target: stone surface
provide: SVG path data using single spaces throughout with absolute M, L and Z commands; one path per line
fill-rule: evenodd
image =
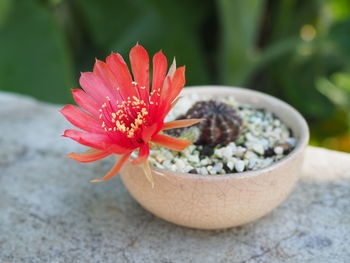
M 280 206 L 271 213 L 258 221 L 238 228 L 216 231 L 204 231 L 188 229 L 170 224 L 155 217 L 141 208 L 129 195 L 117 177 L 107 182 L 96 184 L 88 182 L 107 171 L 113 160 L 109 159 L 90 164 L 80 164 L 63 157 L 67 153 L 85 149 L 68 139 L 59 136 L 69 125 L 58 112 L 58 106 L 39 103 L 29 98 L 7 93 L 0 93 L 0 262 L 243 262 L 350 262 L 350 155 L 312 147 L 308 147 L 303 175 L 292 195 Z

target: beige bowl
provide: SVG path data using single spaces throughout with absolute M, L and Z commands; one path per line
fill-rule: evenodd
M 222 175 L 200 175 L 175 172 L 153 168 L 153 174 L 155 185 L 153 189 L 140 167 L 127 164 L 121 173 L 122 181 L 133 197 L 146 209 L 160 218 L 182 226 L 203 229 L 219 229 L 242 225 L 264 216 L 282 202 L 288 196 L 299 177 L 303 159 L 303 154 L 308 142 L 309 136 L 308 126 L 303 117 L 293 108 L 284 102 L 273 97 L 256 91 L 239 88 L 216 86 L 200 86 L 186 88 L 183 93 L 184 96 L 195 93 L 207 95 L 211 98 L 215 97 L 234 96 L 237 101 L 251 104 L 259 108 L 263 108 L 274 113 L 290 127 L 298 141 L 296 148 L 285 158 L 264 169 L 239 173 Z

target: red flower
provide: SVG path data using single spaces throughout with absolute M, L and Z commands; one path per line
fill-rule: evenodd
M 185 66 L 176 68 L 175 59 L 166 75 L 167 65 L 167 60 L 161 51 L 155 54 L 153 58 L 152 85 L 150 89 L 149 70 L 149 59 L 147 51 L 141 45 L 137 45 L 130 50 L 130 61 L 133 75 L 133 79 L 127 65 L 121 55 L 113 53 L 107 57 L 106 62 L 96 60 L 93 71 L 82 73 L 80 79 L 80 84 L 83 90 L 77 89 L 72 91 L 75 101 L 81 109 L 71 105 L 67 105 L 60 111 L 72 124 L 83 131 L 79 131 L 70 129 L 65 131 L 63 136 L 68 137 L 86 146 L 94 148 L 82 154 L 72 153 L 67 157 L 80 162 L 92 162 L 106 157 L 112 154 L 122 155 L 120 159 L 104 177 L 93 181 L 94 182 L 106 180 L 114 176 L 128 159 L 133 151 L 139 150 L 137 159 L 132 160 L 133 164 L 144 163 L 146 175 L 151 181 L 151 174 L 147 159 L 149 155 L 151 142 L 178 151 L 182 150 L 192 143 L 187 140 L 183 140 L 160 133 L 160 131 L 174 128 L 190 126 L 200 121 L 199 119 L 185 120 L 180 120 L 164 123 L 164 119 L 175 103 L 185 83 Z

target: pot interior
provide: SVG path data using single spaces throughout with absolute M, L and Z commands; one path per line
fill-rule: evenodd
M 298 140 L 296 148 L 304 146 L 308 143 L 309 136 L 309 132 L 307 124 L 305 120 L 298 111 L 288 104 L 276 98 L 258 91 L 243 88 L 219 86 L 195 86 L 191 87 L 187 87 L 183 92 L 184 97 L 188 94 L 199 94 L 206 97 L 209 99 L 221 98 L 229 96 L 233 96 L 238 102 L 251 104 L 253 107 L 265 109 L 268 111 L 273 113 L 285 123 L 292 131 L 294 136 Z

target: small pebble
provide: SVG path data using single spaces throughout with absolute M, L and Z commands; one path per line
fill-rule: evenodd
M 225 147 L 222 153 L 222 155 L 224 158 L 228 158 L 232 157 L 234 152 L 232 148 L 230 147 Z
M 214 154 L 218 157 L 222 157 L 223 155 L 222 156 L 222 151 L 223 151 L 221 147 L 221 149 L 219 148 L 220 149 L 215 149 Z
M 249 159 L 253 157 L 256 157 L 256 154 L 255 153 L 251 151 L 247 151 L 244 156 L 245 159 Z
M 282 155 L 284 150 L 283 147 L 279 146 L 278 146 L 274 148 L 274 151 L 276 155 Z
M 276 119 L 277 120 L 274 120 L 273 124 L 276 126 L 280 126 L 281 123 L 280 120 Z
M 189 173 L 194 174 L 198 174 L 197 170 L 195 169 L 193 169 L 189 171 Z
M 256 157 L 253 157 L 249 159 L 248 165 L 247 165 L 249 169 L 251 169 L 255 166 L 257 159 Z
M 228 163 L 226 164 L 229 169 L 232 170 L 233 170 L 234 166 L 234 163 L 229 161 L 230 162 L 226 162 Z
M 213 168 L 213 170 L 217 172 L 221 170 L 223 167 L 223 163 L 216 163 Z
M 201 165 L 208 165 L 210 160 L 207 158 L 206 159 L 202 159 L 200 162 Z
M 209 174 L 208 173 L 208 171 L 205 167 L 201 167 L 200 169 L 199 167 L 200 174 L 205 175 Z
M 264 148 L 262 144 L 257 144 L 259 143 L 255 144 L 254 143 L 253 147 L 252 147 L 255 152 L 261 155 L 265 154 L 264 153 Z
M 178 169 L 184 169 L 185 165 L 186 165 L 184 161 L 180 159 L 177 159 L 175 164 Z
M 192 155 L 188 157 L 188 160 L 191 162 L 195 163 L 199 163 L 200 161 L 199 156 L 197 155 Z
M 234 142 L 230 142 L 232 143 L 229 143 L 227 147 L 229 147 L 234 151 L 236 151 L 236 144 Z
M 246 148 L 239 146 L 238 146 L 235 153 L 235 156 L 240 157 L 242 157 L 246 151 Z
M 235 165 L 235 170 L 238 172 L 243 172 L 245 167 L 245 165 L 243 161 L 241 160 L 240 160 L 236 162 Z

